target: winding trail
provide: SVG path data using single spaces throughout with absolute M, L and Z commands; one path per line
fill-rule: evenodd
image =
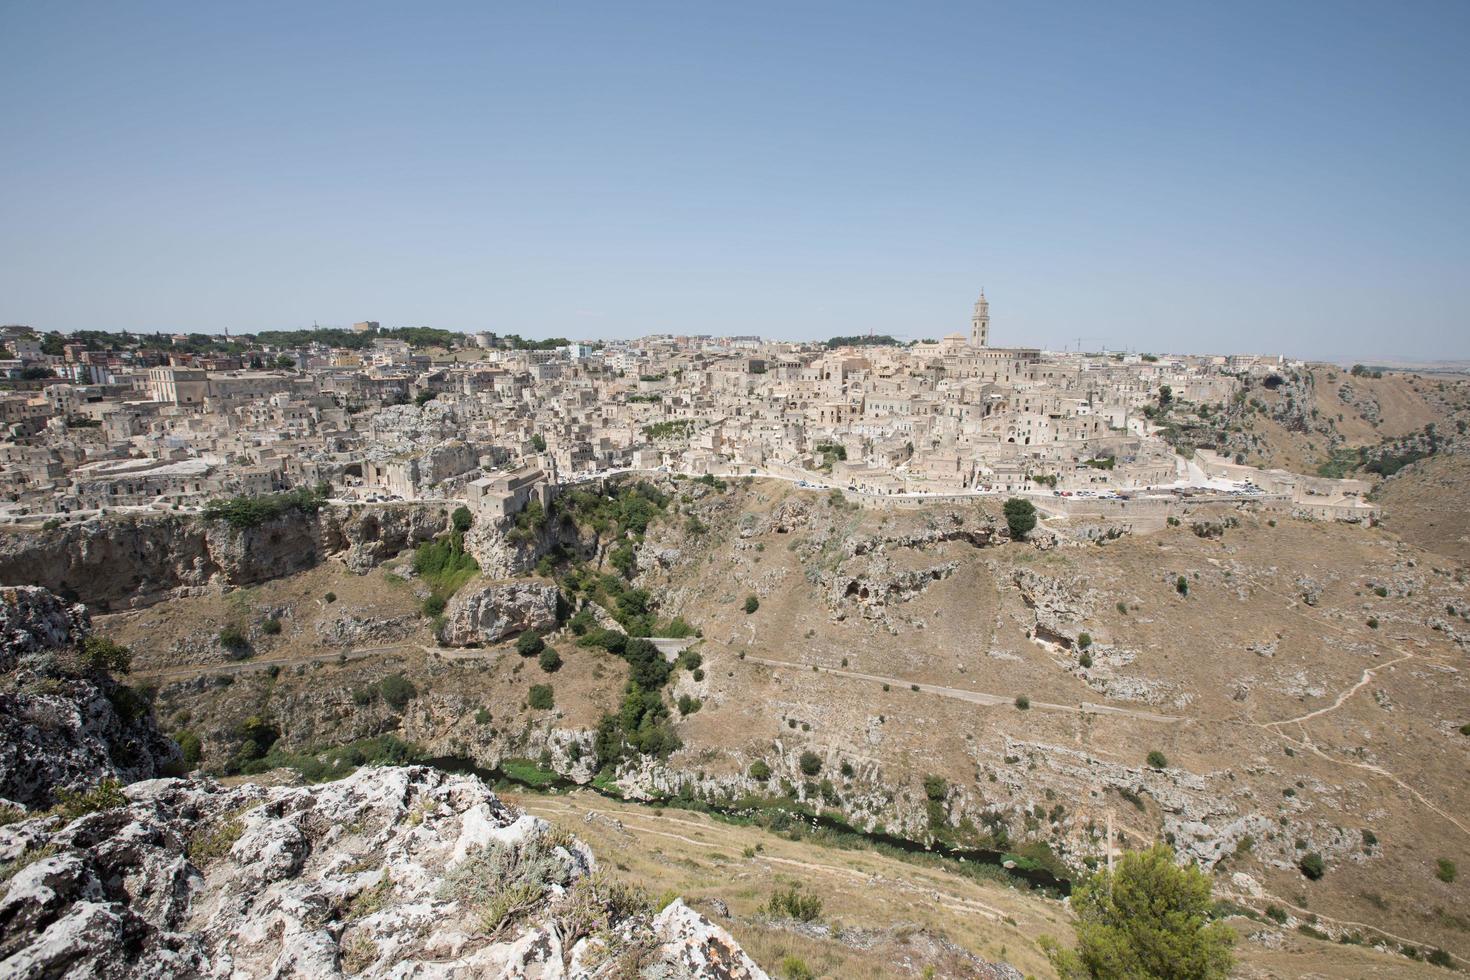
M 1470 826 L 1429 799 L 1421 792 L 1394 773 L 1380 766 L 1335 758 L 1322 751 L 1312 740 L 1306 723 L 1338 711 L 1382 671 L 1400 664 L 1419 659 L 1415 653 L 1391 647 L 1373 637 L 1363 635 L 1359 629 L 1307 614 L 1299 608 L 1297 599 L 1256 584 L 1257 589 L 1285 600 L 1288 610 L 1309 621 L 1315 628 L 1329 630 L 1356 641 L 1366 641 L 1376 647 L 1399 654 L 1393 659 L 1364 668 L 1358 681 L 1338 694 L 1331 704 L 1296 717 L 1268 722 L 1250 721 L 1254 726 L 1285 741 L 1297 749 L 1305 751 L 1328 763 L 1372 774 L 1387 780 L 1407 793 L 1420 804 L 1464 833 L 1470 836 Z M 1301 734 L 1299 739 L 1288 734 L 1281 728 L 1294 724 Z M 1395 636 L 1396 641 L 1413 642 L 1411 637 Z

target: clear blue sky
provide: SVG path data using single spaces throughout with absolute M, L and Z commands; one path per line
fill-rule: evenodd
M 979 285 L 992 299 L 993 343 L 1280 352 L 1317 357 L 1470 357 L 1470 2 L 687 3 L 7 3 L 0 10 L 0 319 L 45 329 L 248 330 L 379 319 L 382 323 L 595 338 L 662 332 L 754 333 L 795 339 L 874 331 L 915 338 L 964 329 Z

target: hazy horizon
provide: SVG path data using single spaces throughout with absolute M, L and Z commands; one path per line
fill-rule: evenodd
M 251 332 L 355 321 L 593 339 L 672 333 L 763 336 L 803 342 L 872 331 L 910 340 L 964 330 L 980 286 L 991 300 L 993 345 L 1262 353 L 1339 362 L 1470 358 L 1470 199 L 1463 176 L 1470 129 L 1454 122 L 1470 94 L 1470 64 L 1457 49 L 1470 26 L 1470 5 L 1423 1 L 1391 8 L 1365 3 L 1130 5 L 756 5 L 702 9 L 673 4 L 504 9 L 449 3 L 418 12 L 387 4 L 12 5 L 0 12 L 0 96 L 9 151 L 0 159 L 0 321 L 49 330 Z

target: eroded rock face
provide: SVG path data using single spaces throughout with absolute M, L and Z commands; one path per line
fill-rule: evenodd
M 766 976 L 725 932 L 677 900 L 655 916 L 642 896 L 595 873 L 595 860 L 584 843 L 500 802 L 481 780 L 422 767 L 364 769 L 342 781 L 314 787 L 223 787 L 209 781 L 153 780 L 126 787 L 127 805 L 89 814 L 66 824 L 52 816 L 0 827 L 0 860 L 21 862 L 0 902 L 0 975 L 19 977 L 488 977 L 601 978 L 615 976 L 635 956 L 645 976 L 762 980 Z
M 253 528 L 237 529 L 226 523 L 173 514 L 118 516 L 47 530 L 6 529 L 0 532 L 0 583 L 40 585 L 66 598 L 79 600 L 100 611 L 140 607 L 201 589 L 251 585 L 305 570 L 329 559 L 338 559 L 359 574 L 443 531 L 449 524 L 446 504 L 429 502 L 380 507 L 325 507 L 315 514 L 291 512 Z
M 363 574 L 385 561 L 445 531 L 449 525 L 448 505 L 427 502 L 411 504 L 324 509 L 320 513 L 325 549 L 357 574 Z
M 19 655 L 78 644 L 91 630 L 90 618 L 85 605 L 64 601 L 46 589 L 35 586 L 0 587 L 0 671 L 14 668 Z
M 206 545 L 204 524 L 194 518 L 170 515 L 107 518 L 45 531 L 10 529 L 0 532 L 0 582 L 39 585 L 67 598 L 80 599 L 95 609 L 107 610 L 156 601 L 181 588 L 206 586 L 219 570 Z
M 515 581 L 485 585 L 469 584 L 452 598 L 445 611 L 445 622 L 439 637 L 447 644 L 494 643 L 527 630 L 543 630 L 551 628 L 556 623 L 557 587 L 543 581 Z
M 179 748 L 156 731 L 143 703 L 103 673 L 80 673 L 71 654 L 59 655 L 80 643 L 92 630 L 86 607 L 65 602 L 43 588 L 0 588 L 0 798 L 30 807 L 51 805 L 56 787 L 82 791 L 107 778 L 124 781 L 151 778 L 178 762 Z

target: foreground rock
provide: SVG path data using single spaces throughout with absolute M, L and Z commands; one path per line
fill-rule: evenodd
M 594 857 L 583 843 L 503 804 L 479 779 L 421 767 L 365 769 L 341 781 L 313 787 L 220 786 L 209 781 L 152 780 L 125 787 L 126 804 L 71 820 L 48 815 L 0 827 L 0 861 L 11 877 L 0 903 L 0 975 L 10 977 L 478 977 L 599 978 L 619 976 L 704 977 L 753 980 L 766 977 L 725 932 L 677 900 L 656 915 L 641 892 L 596 873 Z
M 558 594 L 556 586 L 545 582 L 514 581 L 487 585 L 471 583 L 457 593 L 448 604 L 440 637 L 446 644 L 494 643 L 528 630 L 546 630 L 555 626 Z

